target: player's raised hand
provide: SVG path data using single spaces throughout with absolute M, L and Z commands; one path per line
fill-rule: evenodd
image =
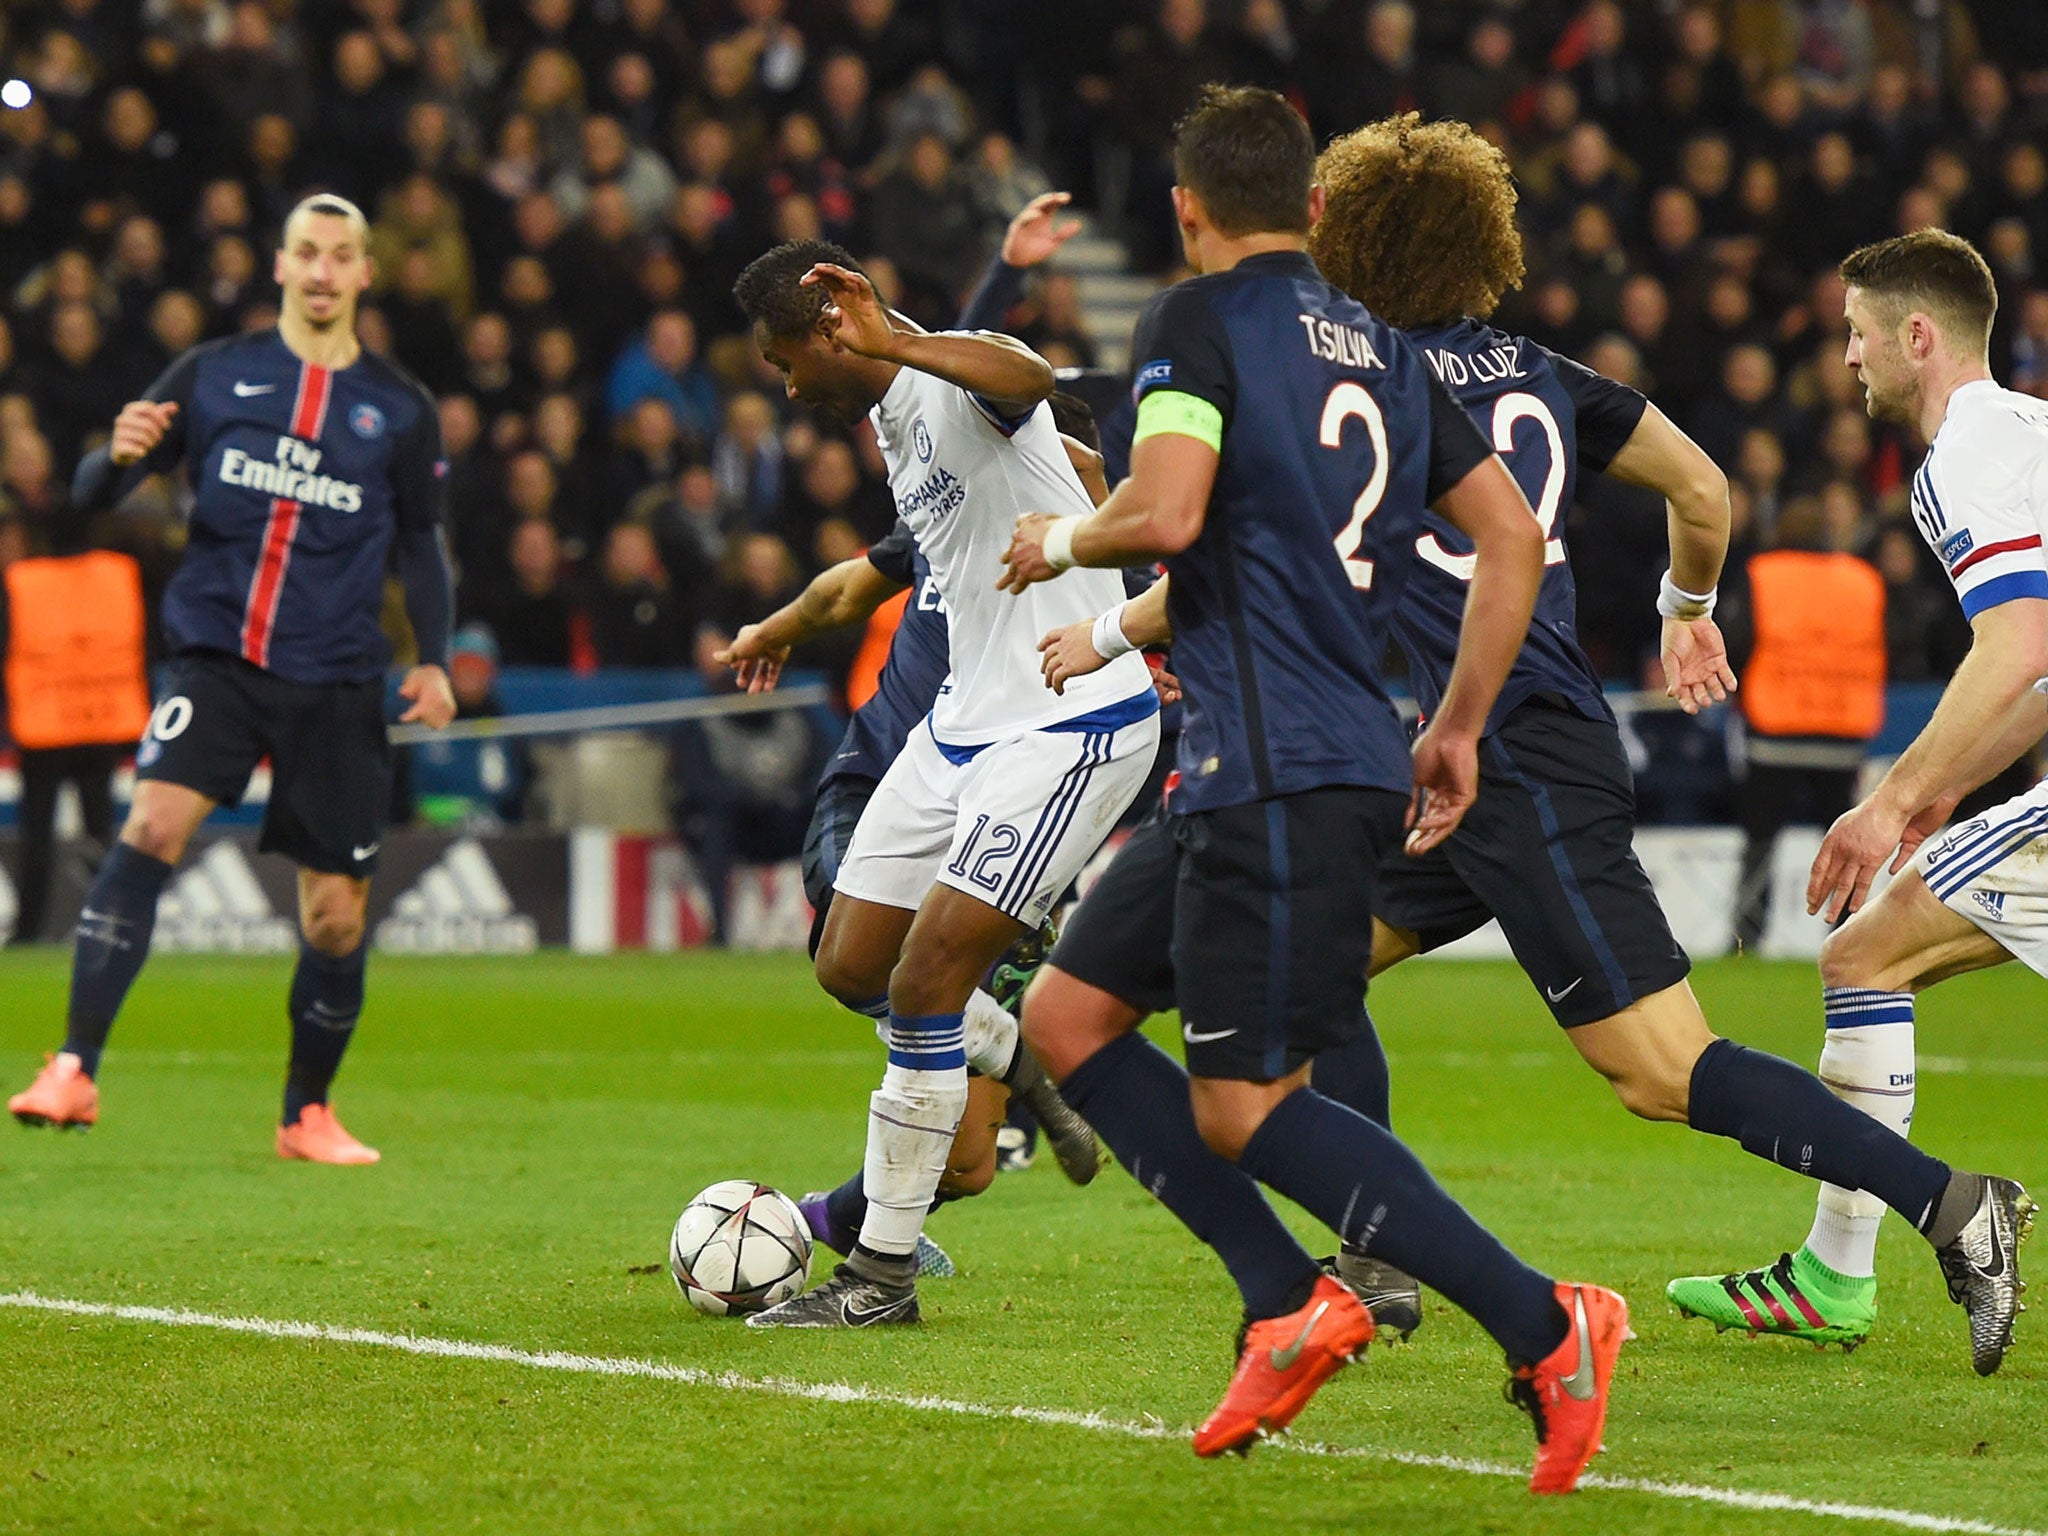
M 863 275 L 827 262 L 815 265 L 801 280 L 803 286 L 823 285 L 828 297 L 823 313 L 828 332 L 851 351 L 867 357 L 887 357 L 897 334 L 871 281 Z
M 769 642 L 760 624 L 750 624 L 742 627 L 727 647 L 714 653 L 714 660 L 734 668 L 738 685 L 750 694 L 770 692 L 777 686 L 781 671 L 790 653 L 790 646 Z
M 400 696 L 409 702 L 409 707 L 400 717 L 401 723 L 423 723 L 435 730 L 444 729 L 456 716 L 456 704 L 449 675 L 441 666 L 428 664 L 413 666 L 406 674 L 399 687 Z
M 1877 872 L 1900 851 L 1912 818 L 1897 810 L 1877 794 L 1838 818 L 1825 836 L 1811 870 L 1807 894 L 1808 914 L 1822 914 L 1831 924 L 1861 909 Z
M 1677 701 L 1684 713 L 1694 715 L 1711 704 L 1722 702 L 1739 687 L 1736 677 L 1728 661 L 1725 638 L 1710 617 L 1688 620 L 1666 618 L 1663 622 L 1661 656 L 1667 685 L 1666 696 Z
M 138 400 L 124 405 L 114 422 L 109 445 L 111 463 L 125 468 L 140 461 L 161 442 L 179 408 L 177 402 L 157 402 Z
M 1047 684 L 1057 695 L 1063 695 L 1065 682 L 1097 671 L 1107 663 L 1093 644 L 1093 620 L 1085 620 L 1048 632 L 1039 643 L 1043 674 Z
M 1409 828 L 1404 851 L 1412 856 L 1425 853 L 1447 840 L 1477 798 L 1479 769 L 1476 738 L 1444 734 L 1432 725 L 1415 742 L 1412 755 L 1415 790 L 1405 825 Z
M 1066 242 L 1081 232 L 1082 224 L 1076 219 L 1058 219 L 1058 211 L 1071 202 L 1071 194 L 1062 191 L 1044 193 L 1035 198 L 1009 222 L 1001 247 L 1001 259 L 1010 266 L 1027 268 L 1041 264 L 1052 257 Z
M 1028 513 L 1018 519 L 1011 544 L 1003 555 L 1004 572 L 996 584 L 998 590 L 1020 594 L 1032 584 L 1053 579 L 1060 574 L 1046 559 L 1044 549 L 1046 532 L 1055 520 L 1050 514 Z

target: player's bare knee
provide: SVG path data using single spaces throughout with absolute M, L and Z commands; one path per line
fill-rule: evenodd
M 182 856 L 189 837 L 189 829 L 183 825 L 182 819 L 167 814 L 160 809 L 150 809 L 138 804 L 132 808 L 120 834 L 120 840 L 141 853 L 169 864 L 176 864 Z
M 1819 967 L 1822 984 L 1826 987 L 1870 987 L 1883 985 L 1887 967 L 1881 939 L 1881 925 L 1871 923 L 1860 915 L 1829 933 L 1822 944 Z
M 1132 1028 L 1127 1009 L 1114 1018 L 1106 1017 L 1103 1005 L 1108 995 L 1075 979 L 1051 965 L 1045 965 L 1032 980 L 1020 1014 L 1021 1031 L 1033 1054 L 1054 1082 L 1060 1082 L 1096 1052 Z
M 814 975 L 823 990 L 844 1006 L 859 1011 L 888 990 L 888 972 L 850 950 L 848 946 L 836 941 L 829 927 L 814 962 Z
M 363 942 L 366 924 L 364 912 L 352 903 L 337 902 L 312 904 L 301 916 L 301 933 L 308 946 L 323 954 L 338 958 L 353 953 Z
M 1220 1156 L 1234 1163 L 1239 1159 L 1257 1129 L 1257 1123 L 1247 1123 L 1234 1106 L 1220 1105 L 1197 1095 L 1193 1107 L 1198 1132 L 1206 1145 Z
M 948 1166 L 942 1175 L 939 1187 L 941 1192 L 956 1198 L 967 1198 L 979 1195 L 988 1189 L 996 1176 L 996 1161 L 993 1146 L 986 1155 L 971 1166 L 965 1167 Z

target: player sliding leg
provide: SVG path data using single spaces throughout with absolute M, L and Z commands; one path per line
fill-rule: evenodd
M 1961 797 L 2031 751 L 2048 728 L 2039 688 L 2048 667 L 2048 494 L 2048 407 L 1995 385 L 1987 360 L 1997 292 L 1988 266 L 1966 240 L 1927 230 L 1864 246 L 1841 263 L 1850 336 L 1845 360 L 1865 386 L 1870 415 L 1915 428 L 1930 447 L 1912 488 L 1915 522 L 1946 566 L 1973 631 L 1973 644 L 1927 725 L 1868 799 L 1838 820 L 1825 837 L 1808 886 L 1809 912 L 1855 916 L 1824 944 L 1821 968 L 1829 1030 L 1821 1070 L 1841 1094 L 1905 1130 L 1912 1114 L 1914 998 L 1944 978 L 2017 958 L 2048 975 L 2043 916 L 2048 898 L 2040 840 L 2048 823 L 2048 786 L 2041 786 L 1935 838 Z M 1905 1213 L 1934 1244 L 1951 1295 L 1969 1314 L 1974 1369 L 1994 1373 L 2010 1345 L 2022 1290 L 2017 1259 L 2035 1207 L 2014 1180 L 1959 1174 L 1924 1218 L 1872 1182 L 1830 1171 L 1812 1232 L 1799 1253 L 1757 1271 L 1674 1281 L 1669 1292 L 1681 1308 L 1724 1325 L 1774 1332 L 1753 1304 L 1813 1276 L 1839 1281 L 1875 1309 L 1874 1245 L 1880 1214 L 1858 1189 Z M 1858 913 L 1879 868 L 1912 868 Z

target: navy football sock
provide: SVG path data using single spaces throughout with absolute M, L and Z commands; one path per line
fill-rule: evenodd
M 159 897 L 172 872 L 172 865 L 118 841 L 101 864 L 84 901 L 76 927 L 67 1037 L 63 1049 L 80 1056 L 86 1075 L 96 1075 L 106 1038 L 128 992 L 148 955 Z
M 1364 1030 L 1350 1042 L 1315 1055 L 1311 1083 L 1317 1093 L 1351 1109 L 1383 1128 L 1390 1128 L 1390 1076 L 1384 1050 L 1368 1015 Z
M 1949 1182 L 1951 1169 L 1853 1105 L 1835 1097 L 1819 1079 L 1787 1060 L 1716 1038 L 1696 1061 L 1690 1080 L 1689 1123 L 1696 1130 L 1735 1139 L 1750 1153 L 1816 1179 L 1873 1194 L 1924 1232 Z
M 1539 1362 L 1563 1341 L 1568 1325 L 1555 1300 L 1553 1282 L 1518 1259 L 1441 1188 L 1410 1150 L 1388 1131 L 1306 1087 L 1277 1104 L 1243 1150 L 1238 1164 L 1246 1173 L 1298 1203 L 1332 1227 L 1342 1241 L 1362 1248 L 1432 1287 L 1473 1316 L 1518 1364 Z
M 307 1104 L 325 1104 L 330 1086 L 349 1043 L 363 1005 L 367 952 L 366 941 L 346 956 L 331 956 L 303 943 L 291 986 L 289 1009 L 292 1025 L 292 1052 L 285 1091 L 282 1124 L 294 1125 Z
M 1241 1292 L 1247 1315 L 1254 1320 L 1281 1315 L 1303 1305 L 1320 1271 L 1312 1258 L 1280 1221 L 1252 1181 L 1203 1143 L 1194 1119 L 1186 1072 L 1144 1037 L 1133 1032 L 1096 1052 L 1061 1083 L 1061 1095 L 1085 1118 L 1133 1177 L 1219 1255 Z

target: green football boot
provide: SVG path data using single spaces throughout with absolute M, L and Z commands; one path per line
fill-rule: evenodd
M 1032 978 L 1043 964 L 1057 942 L 1058 928 L 1051 918 L 1047 918 L 1035 932 L 1027 934 L 1012 945 L 990 970 L 983 985 L 997 1003 L 1014 1017 L 1019 1016 L 1024 995 Z
M 1751 1334 L 1772 1334 L 1804 1339 L 1821 1348 L 1838 1342 L 1847 1353 L 1867 1339 L 1877 1315 L 1876 1278 L 1845 1278 L 1820 1263 L 1804 1245 L 1797 1253 L 1784 1255 L 1772 1266 L 1743 1273 L 1679 1278 L 1667 1284 L 1667 1295 L 1683 1316 L 1707 1319 L 1720 1331 L 1739 1329 Z

